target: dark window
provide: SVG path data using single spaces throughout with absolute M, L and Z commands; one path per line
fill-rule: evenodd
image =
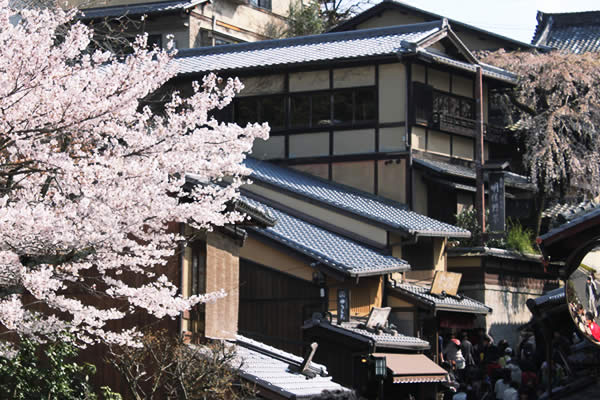
M 433 254 L 433 241 L 431 238 L 421 237 L 416 244 L 403 246 L 402 251 L 402 258 L 409 262 L 412 270 L 430 270 L 434 268 L 433 261 L 434 263 Z
M 377 112 L 376 91 L 374 88 L 364 88 L 362 89 L 357 89 L 355 92 L 355 122 L 362 122 L 375 121 Z
M 353 101 L 353 91 L 343 91 L 334 93 L 334 123 L 339 124 L 350 124 L 354 121 L 353 112 L 354 108 Z
M 224 45 L 232 44 L 233 42 L 229 40 L 223 38 L 215 37 L 215 38 L 214 42 L 215 46 Z
M 201 242 L 199 243 L 194 243 L 192 246 L 192 286 L 191 295 L 204 294 L 206 291 L 206 263 L 205 256 L 206 258 L 205 244 Z
M 312 127 L 331 125 L 331 97 L 329 93 L 325 93 L 323 94 L 316 94 L 311 97 L 312 102 L 311 106 L 312 116 Z
M 209 112 L 209 116 L 210 116 L 214 117 L 217 121 L 222 122 L 229 123 L 233 121 L 232 116 L 233 110 L 233 106 L 234 105 L 230 104 L 229 105 L 225 107 L 222 109 L 215 108 Z
M 475 118 L 475 105 L 474 100 L 455 96 L 438 92 L 434 92 L 433 99 L 433 113 L 474 120 Z
M 248 123 L 261 122 L 267 122 L 273 130 L 288 128 L 315 128 L 327 126 L 332 124 L 349 125 L 372 122 L 376 120 L 377 109 L 376 88 L 362 88 L 308 93 L 297 93 L 289 95 L 277 95 L 257 96 L 235 99 L 234 120 L 239 126 L 244 126 Z M 289 100 L 289 126 L 287 120 L 286 105 Z M 333 122 L 332 119 L 332 107 L 333 109 Z
M 251 98 L 241 98 L 236 100 L 235 107 L 235 122 L 241 126 L 245 126 L 249 123 L 253 123 L 258 122 L 258 99 L 250 97 Z
M 271 96 L 263 98 L 260 103 L 260 122 L 267 122 L 272 129 L 279 129 L 285 127 L 285 98 L 282 94 L 281 96 Z
M 412 109 L 413 118 L 415 122 L 426 122 L 431 121 L 433 109 L 435 106 L 432 87 L 428 85 L 418 82 L 413 82 Z
M 148 36 L 147 42 L 147 46 L 150 50 L 151 49 L 155 46 L 159 48 L 162 48 L 162 35 L 160 34 L 151 34 L 149 35 Z
M 290 99 L 290 113 L 291 127 L 308 127 L 310 124 L 310 97 L 306 95 L 293 95 Z
M 206 244 L 203 242 L 194 242 L 191 247 L 192 252 L 191 273 L 191 295 L 204 294 L 206 293 Z M 205 309 L 204 304 L 197 304 L 191 313 L 191 327 L 193 332 L 203 334 L 205 331 Z
M 249 4 L 262 9 L 271 10 L 271 0 L 249 0 Z

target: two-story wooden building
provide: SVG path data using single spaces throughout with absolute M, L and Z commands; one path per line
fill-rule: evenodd
M 131 38 L 140 33 L 147 33 L 149 42 L 161 46 L 167 45 L 169 35 L 173 36 L 176 48 L 181 49 L 245 42 L 252 42 L 271 38 L 269 32 L 286 26 L 288 10 L 292 0 L 277 1 L 265 0 L 222 0 L 218 1 L 198 0 L 169 0 L 165 1 L 139 0 L 95 0 L 89 1 L 73 0 L 67 3 L 67 7 L 80 7 L 82 11 L 80 17 L 85 23 L 95 28 L 99 33 L 111 36 L 124 35 Z
M 232 106 L 219 114 L 220 118 L 243 124 L 251 121 L 268 122 L 271 127 L 271 138 L 255 144 L 254 156 L 407 204 L 416 212 L 452 223 L 456 213 L 473 204 L 475 185 L 475 71 L 480 66 L 483 71 L 483 96 L 484 122 L 488 121 L 488 94 L 492 88 L 510 87 L 516 83 L 516 76 L 506 71 L 479 63 L 445 21 L 358 30 L 227 47 L 216 50 L 202 49 L 182 51 L 179 60 L 182 78 L 209 72 L 239 76 L 247 86 Z M 532 186 L 525 177 L 512 174 L 507 179 L 508 215 L 518 216 L 526 209 L 520 199 L 531 197 Z M 489 129 L 485 137 L 485 159 L 501 159 L 512 151 L 505 138 Z
M 507 71 L 479 62 L 445 20 L 417 24 L 327 33 L 321 35 L 181 51 L 176 60 L 180 70 L 177 83 L 182 85 L 211 71 L 224 76 L 239 76 L 246 86 L 231 106 L 217 113 L 217 118 L 239 123 L 266 122 L 271 126 L 271 138 L 255 143 L 252 156 L 272 164 L 253 162 L 252 168 L 274 164 L 315 176 L 320 184 L 304 184 L 296 187 L 319 187 L 329 182 L 346 186 L 340 192 L 362 191 L 362 196 L 373 195 L 382 202 L 394 202 L 394 208 L 404 208 L 421 217 L 427 216 L 438 222 L 453 223 L 455 214 L 473 205 L 475 190 L 475 136 L 476 71 L 482 68 L 482 98 L 484 123 L 490 119 L 488 95 L 492 90 L 509 88 L 516 84 L 517 77 Z M 260 178 L 262 173 L 254 173 L 255 184 L 265 182 L 257 195 L 266 200 L 285 206 L 284 212 L 292 211 L 302 219 L 330 229 L 380 250 L 391 243 L 398 244 L 392 254 L 408 261 L 413 269 L 404 278 L 432 279 L 435 270 L 446 270 L 446 238 L 455 234 L 428 235 L 417 232 L 404 236 L 392 231 L 384 235 L 362 230 L 367 228 L 353 220 L 332 222 L 314 205 L 323 200 L 303 194 L 282 195 L 282 191 L 296 191 L 281 188 L 282 180 L 278 178 Z M 506 177 L 507 216 L 520 216 L 535 188 L 524 176 L 508 173 Z M 505 138 L 487 129 L 484 139 L 484 160 L 501 159 L 512 151 Z M 468 294 L 477 300 L 486 303 L 485 293 L 500 290 L 508 296 L 515 291 L 508 287 L 493 288 L 480 281 L 477 289 Z M 483 318 L 485 328 L 521 321 L 495 321 L 493 313 Z M 297 196 L 307 196 L 309 207 L 300 208 Z M 345 201 L 335 206 L 347 214 Z M 526 299 L 535 292 L 520 293 Z M 524 309 L 522 313 L 525 322 L 529 313 Z M 457 261 L 453 267 L 463 268 Z

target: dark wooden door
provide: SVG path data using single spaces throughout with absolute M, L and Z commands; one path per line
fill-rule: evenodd
M 323 311 L 323 300 L 320 296 L 320 288 L 313 283 L 252 262 L 244 259 L 240 259 L 240 296 L 238 329 L 240 334 L 301 356 L 303 355 L 302 326 L 304 321 L 311 318 L 313 313 Z

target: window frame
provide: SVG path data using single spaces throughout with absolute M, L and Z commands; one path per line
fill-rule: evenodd
M 377 124 L 378 93 L 376 84 L 367 86 L 360 86 L 348 88 L 340 88 L 310 91 L 278 93 L 274 94 L 258 95 L 239 97 L 235 98 L 233 102 L 232 113 L 232 121 L 239 124 L 237 114 L 238 102 L 252 100 L 256 101 L 256 122 L 269 122 L 262 117 L 262 99 L 271 98 L 280 96 L 284 96 L 284 126 L 278 127 L 271 127 L 271 132 L 276 134 L 285 132 L 290 133 L 290 131 L 304 132 L 326 130 L 333 128 L 340 129 L 355 129 L 373 126 Z M 337 122 L 335 116 L 335 98 L 337 93 L 352 93 L 352 121 Z M 372 119 L 357 120 L 358 112 L 358 92 L 368 90 L 372 91 L 372 100 L 374 104 L 372 111 Z M 308 115 L 304 119 L 304 123 L 299 124 L 294 122 L 292 107 L 293 98 L 308 98 Z M 315 121 L 315 99 L 322 96 L 329 96 L 328 118 L 322 118 L 321 121 L 327 121 L 329 122 L 320 124 Z

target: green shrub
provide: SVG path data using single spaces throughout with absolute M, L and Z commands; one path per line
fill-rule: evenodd
M 533 245 L 533 232 L 530 230 L 522 227 L 522 225 L 518 222 L 509 221 L 509 227 L 506 238 L 506 248 L 508 249 L 517 251 L 523 253 L 538 253 Z
M 19 345 L 19 352 L 11 359 L 0 357 L 0 399 L 27 400 L 41 399 L 56 400 L 96 400 L 97 398 L 88 379 L 96 372 L 95 366 L 90 364 L 79 364 L 72 360 L 78 355 L 77 348 L 68 342 L 64 341 L 41 345 L 28 339 L 23 339 Z M 113 395 L 112 400 L 117 400 L 116 394 L 103 389 L 105 394 Z
M 517 251 L 523 253 L 538 253 L 533 243 L 533 232 L 525 228 L 517 221 L 508 220 L 508 228 L 505 237 L 500 237 L 486 238 L 483 242 L 483 246 Z M 482 231 L 477 219 L 477 213 L 475 209 L 471 208 L 464 211 L 456 215 L 456 225 L 471 232 L 471 237 L 457 240 L 451 244 L 456 247 L 473 247 L 482 245 L 481 237 Z M 489 210 L 486 210 L 486 221 L 488 220 Z M 489 225 L 487 229 L 489 232 Z

